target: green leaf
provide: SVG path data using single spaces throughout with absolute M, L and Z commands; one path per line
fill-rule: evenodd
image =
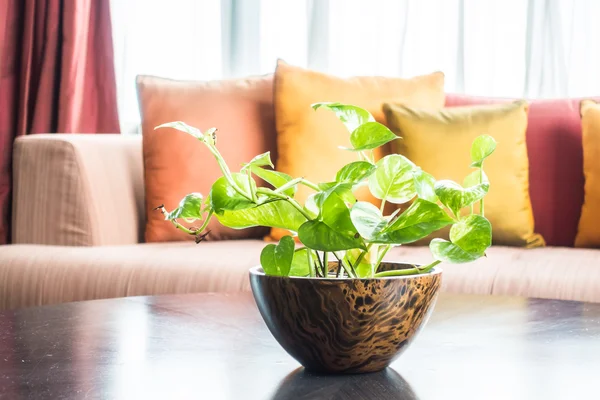
M 239 210 L 254 207 L 256 204 L 251 200 L 243 196 L 237 192 L 225 177 L 222 177 L 213 183 L 210 194 L 211 206 L 217 215 L 221 214 L 226 210 Z M 257 187 L 253 179 L 250 183 L 247 175 L 239 173 L 232 173 L 232 178 L 239 188 L 245 193 L 250 194 L 251 190 L 255 191 Z
M 472 167 L 481 167 L 484 160 L 492 154 L 496 148 L 497 143 L 494 138 L 488 135 L 482 135 L 475 138 L 472 144 L 471 153 Z
M 204 137 L 201 131 L 197 128 L 191 126 L 181 121 L 175 121 L 173 122 L 165 123 L 158 126 L 153 129 L 157 130 L 163 128 L 172 128 L 191 135 L 192 136 L 203 141 L 204 141 Z
M 424 238 L 436 231 L 450 224 L 454 221 L 438 204 L 421 199 L 416 199 L 410 207 L 406 210 L 375 238 L 372 241 L 376 243 L 397 244 L 402 244 L 411 243 Z
M 478 184 L 474 186 L 465 189 L 457 183 L 449 180 L 437 181 L 434 187 L 435 192 L 441 202 L 453 212 L 458 217 L 461 209 L 472 204 L 485 196 L 489 189 L 489 183 Z
M 479 168 L 470 173 L 464 180 L 463 183 L 463 187 L 467 188 L 475 186 L 481 183 L 485 183 L 489 184 L 489 180 L 483 169 Z
M 336 182 L 327 182 L 323 183 L 319 183 L 318 186 L 321 191 L 326 191 L 334 187 L 339 183 Z
M 294 240 L 291 236 L 287 235 L 281 238 L 275 250 L 275 259 L 277 263 L 280 272 L 282 276 L 288 276 L 292 264 L 294 253 L 295 248 L 295 244 Z
M 276 261 L 275 257 L 275 253 L 276 245 L 274 244 L 269 244 L 264 247 L 261 253 L 260 258 L 260 262 L 263 269 L 266 275 L 278 276 L 279 272 Z
M 319 211 L 318 220 L 309 221 L 303 224 L 299 229 L 298 234 L 300 241 L 313 250 L 334 251 L 345 250 L 351 248 L 364 248 L 364 244 L 352 222 L 350 215 L 350 210 L 347 204 L 347 196 L 351 189 L 351 184 L 339 184 L 325 192 L 317 193 L 314 197 L 314 203 Z M 351 200 L 355 201 L 353 195 Z
M 243 171 L 253 166 L 257 167 L 270 166 L 271 168 L 275 168 L 270 158 L 270 151 L 268 151 L 255 157 L 248 163 L 243 165 L 242 170 Z
M 416 165 L 402 155 L 393 154 L 385 157 L 378 161 L 376 165 L 376 170 L 369 178 L 369 188 L 371 192 L 376 198 L 399 204 L 405 203 L 415 197 L 416 191 L 412 172 Z
M 313 215 L 313 219 L 317 217 L 320 213 L 320 207 L 317 203 L 317 195 L 321 193 L 321 192 L 317 193 L 314 193 L 310 195 L 309 196 L 305 202 L 304 207 L 305 211 L 309 212 L 308 213 Z
M 219 221 L 224 226 L 236 229 L 241 229 L 258 226 L 265 226 L 285 229 L 297 232 L 300 226 L 307 220 L 299 211 L 286 201 L 281 200 L 263 204 L 256 207 L 233 211 L 226 211 L 221 215 L 216 214 Z
M 347 130 L 351 133 L 362 124 L 375 121 L 374 117 L 366 110 L 356 106 L 333 102 L 313 103 L 312 108 L 317 111 L 320 108 L 326 108 L 334 112 L 337 117 L 346 126 Z
M 421 168 L 417 168 L 417 169 L 413 171 L 413 175 L 415 187 L 415 189 L 419 197 L 419 198 L 435 203 L 438 201 L 437 195 L 435 193 L 434 186 L 436 181 L 433 176 L 425 172 Z
M 282 186 L 288 182 L 292 180 L 292 177 L 284 173 L 276 171 L 265 169 L 255 165 L 251 165 L 250 168 L 251 172 L 274 187 L 274 188 L 278 188 Z M 290 188 L 283 191 L 283 193 L 291 197 L 295 195 L 298 186 L 294 186 Z
M 295 276 L 304 277 L 310 275 L 310 270 L 307 259 L 307 254 L 308 250 L 305 248 L 295 250 L 294 254 L 291 267 L 289 272 L 289 276 Z
M 430 250 L 436 260 L 452 263 L 464 263 L 473 261 L 479 258 L 478 255 L 469 253 L 463 250 L 458 246 L 444 239 L 434 238 L 430 244 Z
M 203 196 L 199 193 L 190 193 L 183 198 L 180 202 L 177 208 L 172 211 L 168 216 L 167 219 L 171 220 L 181 218 L 185 219 L 189 222 L 196 220 L 202 219 L 202 207 L 204 200 Z
M 288 276 L 291 268 L 294 255 L 295 245 L 293 238 L 290 236 L 283 236 L 277 245 L 270 244 L 265 247 L 261 253 L 260 259 L 263 269 L 267 275 Z
M 312 220 L 308 221 L 301 225 L 298 232 L 298 236 L 301 242 L 306 246 L 314 250 L 325 251 L 338 251 L 356 248 L 366 249 L 364 243 L 358 234 L 351 236 L 338 232 L 321 221 Z
M 342 234 L 353 237 L 357 234 L 357 230 L 353 224 L 350 214 L 350 210 L 344 198 L 339 193 L 334 191 L 327 196 L 323 202 L 321 208 L 320 219 L 331 228 Z
M 485 251 L 491 246 L 492 234 L 491 225 L 488 220 L 479 215 L 470 215 L 460 221 L 451 228 L 450 235 L 451 242 L 440 239 L 434 239 L 430 244 L 430 248 L 434 256 L 438 260 L 453 263 L 463 263 L 473 261 L 485 255 Z
M 399 138 L 388 127 L 378 122 L 373 121 L 364 123 L 356 128 L 351 134 L 350 139 L 353 148 L 347 150 L 359 151 L 375 149 L 389 142 Z
M 462 219 L 457 223 L 452 226 L 449 237 L 451 242 L 467 252 L 476 255 L 482 256 L 491 245 L 492 239 L 492 228 L 490 223 L 485 217 L 478 215 L 471 215 Z
M 352 204 L 356 202 L 356 198 L 354 196 L 352 192 L 352 184 L 348 183 L 337 183 L 328 189 L 321 192 L 316 193 L 314 199 L 315 203 L 319 209 L 322 209 L 324 203 L 330 196 L 334 195 L 339 197 L 346 203 Z
M 359 201 L 353 205 L 350 211 L 351 219 L 355 227 L 362 237 L 369 241 L 374 240 L 387 225 L 387 220 L 382 215 L 379 209 L 371 203 Z
M 364 161 L 356 161 L 346 165 L 337 172 L 336 177 L 336 183 L 350 183 L 354 184 L 359 182 L 371 175 L 376 169 L 376 166 L 368 162 Z M 318 186 L 321 188 L 321 185 Z M 331 188 L 331 187 L 328 188 L 323 190 Z

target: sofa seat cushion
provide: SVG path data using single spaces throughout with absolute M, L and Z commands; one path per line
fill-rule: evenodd
M 258 264 L 260 252 L 265 243 L 261 240 L 227 241 L 204 242 L 200 245 L 190 242 L 170 242 L 141 244 L 121 246 L 81 247 L 28 245 L 0 246 L 0 309 L 7 309 L 75 301 L 132 296 L 204 292 L 217 292 L 249 290 L 248 269 Z
M 176 294 L 198 292 L 228 292 L 249 290 L 248 269 L 258 264 L 260 253 L 265 244 L 262 240 L 204 242 L 198 245 L 186 242 L 156 243 L 121 246 L 81 247 L 26 245 L 0 246 L 0 309 L 6 309 L 74 301 L 144 295 Z M 470 264 L 442 265 L 444 271 L 442 289 L 447 292 L 460 293 L 511 295 L 600 302 L 600 250 L 549 248 L 529 250 L 506 247 L 491 247 L 487 257 Z M 393 249 L 386 258 L 392 261 L 430 263 L 431 256 L 428 248 L 406 246 Z

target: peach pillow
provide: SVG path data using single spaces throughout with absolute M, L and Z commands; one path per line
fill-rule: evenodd
M 169 211 L 175 208 L 184 196 L 192 192 L 199 192 L 206 196 L 215 180 L 222 175 L 214 158 L 204 146 L 191 136 L 173 129 L 163 129 L 155 131 L 154 127 L 167 122 L 181 120 L 204 131 L 212 127 L 218 127 L 218 147 L 229 165 L 234 168 L 264 152 L 275 149 L 275 131 L 273 109 L 273 77 L 273 75 L 243 79 L 206 82 L 194 81 L 179 81 L 149 76 L 138 76 L 137 85 L 142 121 L 144 171 L 147 219 L 145 237 L 146 242 L 194 240 L 192 236 L 185 234 L 166 221 L 160 212 L 152 210 L 163 203 Z M 235 230 L 221 226 L 215 218 L 209 225 L 209 239 L 224 239 L 261 237 L 269 230 L 259 229 Z
M 575 247 L 600 247 L 600 104 L 590 100 L 583 100 L 581 104 L 582 128 L 583 156 L 583 168 L 585 180 L 584 191 L 584 201 L 579 222 L 577 235 L 575 241 Z
M 274 95 L 278 152 L 277 169 L 294 177 L 303 177 L 316 183 L 331 181 L 342 166 L 358 159 L 358 155 L 352 152 L 340 150 L 339 146 L 349 147 L 350 134 L 334 114 L 325 110 L 314 111 L 310 106 L 317 102 L 339 102 L 359 106 L 368 110 L 378 122 L 385 123 L 385 118 L 380 106 L 386 102 L 397 102 L 417 107 L 440 108 L 444 106 L 445 99 L 444 88 L 444 74 L 440 72 L 408 79 L 381 77 L 362 77 L 342 78 L 290 65 L 280 60 L 275 73 L 275 88 Z M 296 199 L 303 203 L 312 191 L 301 185 L 296 195 Z M 270 238 L 277 240 L 287 233 L 284 229 L 272 229 Z M 378 202 L 366 191 L 358 196 L 364 200 Z M 376 160 L 383 155 L 384 150 L 380 149 L 375 154 Z

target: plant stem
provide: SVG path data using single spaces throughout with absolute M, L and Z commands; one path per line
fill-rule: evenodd
M 349 278 L 356 278 L 356 274 L 353 270 L 351 264 L 349 268 L 348 264 L 347 266 L 344 259 L 343 261 L 343 258 L 340 258 L 336 252 L 332 252 L 335 257 L 342 266 Z
M 366 250 L 363 251 L 356 260 L 353 267 L 354 271 L 358 267 L 366 255 L 370 250 L 372 247 L 374 243 L 369 243 L 367 246 Z
M 323 257 L 323 263 L 325 276 L 326 278 L 329 274 L 328 259 L 328 252 L 324 252 Z
M 214 211 L 211 209 L 205 219 L 203 225 L 199 229 L 195 230 L 189 229 L 181 224 L 175 219 L 170 219 L 173 225 L 178 229 L 188 234 L 192 235 L 196 235 L 204 230 L 210 221 Z M 158 208 L 164 216 L 168 219 L 168 213 L 163 205 Z
M 316 191 L 320 191 L 321 189 L 314 183 L 302 178 L 303 179 L 299 182 L 302 184 Z
M 318 260 L 318 263 L 321 268 L 321 272 L 324 273 L 325 270 L 322 262 L 320 256 L 319 258 L 319 254 L 318 251 L 315 251 L 317 260 Z M 325 278 L 325 275 L 324 276 Z
M 386 271 L 380 272 L 374 275 L 375 278 L 397 276 L 401 276 L 422 274 L 426 273 L 430 271 L 437 265 L 441 263 L 441 261 L 437 260 L 424 267 L 418 268 L 420 267 L 414 266 L 413 268 L 397 270 Z
M 320 191 L 320 188 L 315 184 L 303 178 L 296 178 L 288 182 L 280 187 L 275 189 L 274 192 L 279 193 L 283 192 L 288 189 L 298 184 L 302 184 L 316 191 Z
M 380 212 L 383 213 L 386 202 L 385 198 L 384 200 L 383 198 L 381 204 L 380 208 Z
M 383 259 L 387 253 L 391 248 L 391 245 L 386 245 L 379 255 L 375 266 L 375 272 L 379 267 L 379 266 L 383 260 Z
M 484 216 L 484 201 L 483 196 L 480 201 L 480 215 L 483 216 Z M 483 182 L 483 161 L 481 162 L 480 171 L 480 184 L 484 183 Z
M 312 250 L 308 249 L 307 250 L 307 259 L 309 266 L 309 271 L 310 277 L 315 277 L 316 273 L 315 268 L 312 257 Z
M 269 190 L 262 188 L 258 188 L 257 193 L 263 194 L 279 198 L 279 199 L 287 201 L 303 215 L 307 220 L 311 220 L 312 218 L 303 208 L 298 202 L 289 196 Z
M 296 178 L 279 187 L 274 190 L 275 193 L 281 193 L 288 189 L 293 187 L 301 182 L 303 178 Z
M 211 209 L 208 213 L 202 225 L 196 232 L 199 233 L 203 232 L 206 228 L 208 225 L 208 224 L 214 213 L 214 210 Z
M 215 157 L 224 176 L 228 182 L 234 189 L 237 193 L 249 200 L 253 201 L 252 196 L 244 192 L 237 184 L 234 180 L 230 170 L 226 163 L 224 159 L 216 147 L 212 144 L 203 141 L 206 145 L 209 150 L 213 155 Z
M 255 203 L 257 203 L 258 199 L 257 198 L 257 194 L 255 190 L 253 190 L 253 186 L 254 187 L 252 184 L 254 183 L 252 178 L 252 174 L 250 169 L 247 169 L 248 183 L 250 189 L 252 200 Z

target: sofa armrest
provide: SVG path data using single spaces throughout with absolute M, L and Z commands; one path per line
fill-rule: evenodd
M 126 244 L 138 243 L 143 236 L 144 220 L 144 197 L 142 147 L 141 135 L 126 136 L 117 134 L 88 135 L 78 134 L 36 134 L 17 138 L 14 147 L 13 170 L 13 243 L 83 246 Z

